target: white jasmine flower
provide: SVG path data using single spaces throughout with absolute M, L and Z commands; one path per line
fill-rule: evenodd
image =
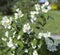
M 18 19 L 18 13 L 14 13 L 15 19 Z
M 49 32 L 45 33 L 42 35 L 45 37 L 51 37 L 51 33 Z
M 42 4 L 41 8 L 42 12 L 47 13 L 50 9 L 51 11 L 51 8 L 48 1 L 47 1 L 43 4 Z
M 28 49 L 25 49 L 25 52 L 28 53 Z
M 15 51 L 12 52 L 15 53 Z
M 8 26 L 8 29 L 12 28 L 10 27 L 12 26 Z
M 6 38 L 7 36 L 8 38 L 9 33 L 7 30 L 5 33 Z
M 24 13 L 23 15 L 21 9 L 18 13 L 19 17 L 23 17 L 24 15 Z
M 36 47 L 37 46 L 33 46 L 32 44 L 32 48 L 35 49 Z
M 15 36 L 16 32 L 15 30 L 13 33 L 13 36 Z
M 51 11 L 51 6 L 47 6 L 47 8 L 44 7 L 44 5 L 40 8 L 42 8 L 42 12 L 47 13 L 50 9 Z
M 19 12 L 19 8 L 17 8 L 16 11 Z
M 23 28 L 23 32 L 25 33 L 29 33 L 31 29 L 30 25 L 28 24 L 30 23 L 28 23 L 24 25 Z
M 35 4 L 35 8 L 37 12 L 38 11 L 40 10 L 40 4 Z
M 39 32 L 38 37 L 40 40 L 43 35 L 43 33 L 40 33 Z
M 49 3 L 47 0 L 45 3 L 46 6 L 50 4 Z
M 12 21 L 12 20 L 11 16 L 9 20 L 7 16 L 4 16 L 1 22 L 2 24 L 5 28 L 9 28 L 10 25 Z M 11 27 L 10 26 L 10 28 L 11 28 Z
M 32 23 L 36 21 L 37 17 L 36 19 L 35 15 L 40 13 L 37 11 L 31 11 L 30 14 L 31 19 L 30 19 Z
M 2 38 L 3 42 L 4 41 L 8 40 L 6 38 Z
M 13 38 L 15 38 L 15 35 L 13 35 Z
M 8 41 L 10 42 L 7 42 L 7 46 L 10 48 L 14 46 L 13 45 L 12 41 Z
M 7 41 L 7 46 L 10 48 L 14 46 L 12 42 L 12 38 L 10 36 L 9 41 L 8 43 Z
M 51 37 L 51 33 L 49 32 L 45 33 L 40 33 L 38 34 L 38 38 L 41 39 L 41 37 L 46 37 L 44 38 Z
M 31 18 L 35 18 L 35 15 L 30 15 Z
M 12 55 L 15 55 L 13 52 Z
M 47 36 L 50 37 L 51 37 L 51 32 L 47 32 Z
M 16 9 L 17 13 L 14 14 L 15 18 L 16 19 L 20 18 L 24 16 L 24 13 L 23 15 L 21 10 L 18 9 L 20 8 Z
M 31 43 L 33 49 L 37 48 L 36 47 L 36 46 L 33 45 L 33 43 Z
M 32 18 L 30 19 L 33 24 L 35 22 L 37 18 L 35 17 L 36 18 Z
M 49 10 L 44 8 L 43 7 L 42 12 L 47 13 L 48 11 Z
M 35 49 L 33 52 L 33 55 L 38 55 L 37 51 Z
M 47 6 L 47 9 L 48 11 L 51 10 L 51 6 Z
M 45 8 L 45 6 L 46 5 L 42 4 L 41 9 Z
M 21 36 L 19 35 L 18 34 L 17 40 L 19 40 Z
M 40 45 L 39 43 L 38 48 L 41 48 L 41 44 Z
M 36 47 L 36 45 L 35 47 L 32 43 L 32 48 L 35 49 Z
M 37 14 L 37 12 L 35 11 L 31 11 L 30 14 L 33 15 Z

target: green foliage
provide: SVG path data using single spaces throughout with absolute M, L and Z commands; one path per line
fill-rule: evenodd
M 33 7 L 34 5 L 35 4 L 39 1 L 36 0 L 18 0 L 16 4 L 17 6 L 17 8 L 19 8 L 25 13 L 30 11 L 34 9 Z
M 57 1 L 58 9 L 60 9 L 60 0 Z
M 13 7 L 15 3 L 15 1 L 13 0 L 0 0 L 0 12 L 2 12 L 2 14 L 7 15 L 5 14 L 10 15 L 13 13 Z

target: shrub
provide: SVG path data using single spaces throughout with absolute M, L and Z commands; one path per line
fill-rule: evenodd
M 41 5 L 38 3 L 37 3 L 33 5 L 34 9 L 32 10 L 33 9 L 29 10 L 31 9 L 27 10 L 29 9 L 27 8 L 26 7 L 27 11 L 24 10 L 24 13 L 22 12 L 23 10 L 21 12 L 21 9 L 17 8 L 15 14 L 14 12 L 14 16 L 12 17 L 10 17 L 6 16 L 2 17 L 1 24 L 2 29 L 3 28 L 2 32 L 4 29 L 4 34 L 1 35 L 0 40 L 0 55 L 56 55 L 54 54 L 60 55 L 60 53 L 57 51 L 60 50 L 58 46 L 59 46 L 59 43 L 50 37 L 51 33 L 50 32 L 46 32 L 46 33 L 43 31 L 44 27 L 45 26 L 47 22 L 50 18 L 49 14 L 47 13 L 50 9 L 49 2 L 44 3 L 43 5 Z

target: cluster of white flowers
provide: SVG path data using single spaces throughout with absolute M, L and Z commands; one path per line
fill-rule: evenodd
M 17 19 L 23 17 L 24 15 L 21 10 L 18 9 L 20 8 L 16 9 L 16 13 L 14 15 L 16 20 Z
M 36 11 L 40 11 L 41 7 L 40 9 L 40 4 L 35 4 L 35 9 Z
M 7 42 L 7 46 L 10 48 L 15 49 L 17 47 L 17 43 L 14 44 L 12 39 L 13 38 L 9 37 L 9 42 Z
M 35 4 L 35 10 L 41 12 L 41 11 L 45 13 L 47 13 L 50 9 L 51 11 L 51 6 L 50 6 L 48 1 L 45 2 L 45 3 L 40 6 L 40 4 Z
M 16 44 L 18 43 L 13 43 L 13 37 L 9 37 L 9 32 L 7 31 L 6 30 L 5 35 L 7 37 L 3 38 L 0 38 L 4 41 L 5 41 L 8 47 L 14 49 L 19 46 Z M 13 36 L 14 36 L 16 32 L 13 32 Z M 17 40 L 20 38 L 18 35 Z M 7 41 L 8 40 L 10 41 Z
M 4 16 L 1 22 L 4 27 L 10 29 L 11 27 L 12 17 L 8 18 L 7 16 Z
M 51 37 L 51 33 L 49 32 L 45 33 L 40 33 L 38 34 L 38 38 L 41 39 L 41 37 L 46 37 L 44 38 L 49 37 Z
M 30 14 L 31 19 L 30 19 L 33 24 L 36 20 L 37 19 L 36 16 L 37 15 L 39 14 L 40 6 L 39 4 L 35 4 L 35 11 L 31 11 Z
M 30 23 L 25 23 L 27 24 L 24 24 L 23 28 L 23 32 L 26 33 L 30 34 L 33 30 L 31 30 L 31 28 L 29 24 Z
M 47 13 L 50 9 L 51 11 L 51 6 L 50 6 L 48 1 L 44 3 L 41 7 L 42 12 Z
M 45 38 L 46 43 L 47 47 L 48 50 L 53 52 L 58 50 L 57 49 L 56 47 L 57 47 L 59 43 L 55 40 L 54 42 L 50 39 L 49 38 Z
M 33 52 L 33 55 L 38 55 L 37 51 L 35 49 Z
M 33 24 L 35 22 L 37 18 L 36 15 L 42 12 L 47 13 L 51 8 L 48 1 L 46 2 L 40 6 L 40 4 L 35 4 L 35 11 L 31 11 L 30 14 L 31 19 L 30 19 Z
M 37 11 L 31 11 L 30 13 L 31 21 L 32 23 L 36 21 L 36 19 L 37 19 L 35 15 L 40 13 Z

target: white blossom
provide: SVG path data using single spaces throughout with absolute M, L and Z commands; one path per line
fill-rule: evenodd
M 40 40 L 43 35 L 43 33 L 40 33 L 39 32 L 38 37 Z
M 39 12 L 37 11 L 31 11 L 30 14 L 32 15 L 39 14 Z
M 47 1 L 46 0 L 45 5 L 49 5 L 49 2 Z
M 7 39 L 5 38 L 0 38 L 4 41 L 7 41 Z
M 18 9 L 20 8 L 16 9 L 16 12 L 18 13 L 14 13 L 15 19 L 17 19 L 23 17 L 24 15 L 21 10 Z
M 16 10 L 18 13 L 20 11 L 18 7 Z
M 41 37 L 46 37 L 44 38 L 51 37 L 51 33 L 49 32 L 45 33 L 40 33 L 38 34 L 38 38 L 41 39 Z
M 35 22 L 37 18 L 35 17 L 30 19 L 33 24 Z
M 13 52 L 12 55 L 15 55 Z
M 15 30 L 13 33 L 13 36 L 15 36 L 16 32 Z
M 51 6 L 50 6 L 48 1 L 47 1 L 43 4 L 42 4 L 41 8 L 42 12 L 47 13 L 50 9 L 51 11 Z
M 34 50 L 36 48 L 36 44 L 35 46 L 31 41 L 31 45 Z M 34 40 L 35 40 L 35 39 L 34 38 Z
M 6 38 L 7 36 L 8 38 L 9 33 L 7 30 L 5 33 Z
M 25 24 L 24 24 L 23 28 L 23 32 L 26 33 L 30 33 L 31 28 L 29 24 L 29 23 Z
M 36 47 L 36 46 L 33 45 L 33 43 L 31 43 L 33 49 L 37 48 Z
M 35 4 L 35 8 L 37 12 L 38 11 L 40 10 L 40 5 L 39 4 Z
M 10 48 L 14 46 L 14 44 L 12 42 L 12 38 L 10 36 L 9 41 L 8 43 L 7 41 L 7 46 Z
M 12 39 L 13 38 L 9 37 L 9 41 L 7 42 L 7 46 L 12 49 L 15 49 L 17 46 L 17 44 L 14 44 Z
M 33 55 L 38 55 L 37 51 L 35 49 L 33 52 Z
M 17 40 L 19 40 L 21 36 L 19 34 L 17 37 Z
M 10 16 L 10 20 L 7 16 L 4 16 L 1 22 L 2 24 L 5 28 L 9 28 L 10 30 L 11 26 L 12 18 Z
M 42 9 L 42 12 L 47 13 L 48 11 L 48 9 L 44 9 L 46 8 Z
M 51 5 L 47 6 L 48 11 L 51 10 L 51 6 L 49 6 Z
M 28 49 L 25 49 L 25 52 L 28 53 Z
M 37 11 L 31 11 L 30 14 L 31 19 L 30 19 L 32 23 L 36 21 L 36 19 L 37 19 L 35 15 L 39 14 L 39 12 Z

